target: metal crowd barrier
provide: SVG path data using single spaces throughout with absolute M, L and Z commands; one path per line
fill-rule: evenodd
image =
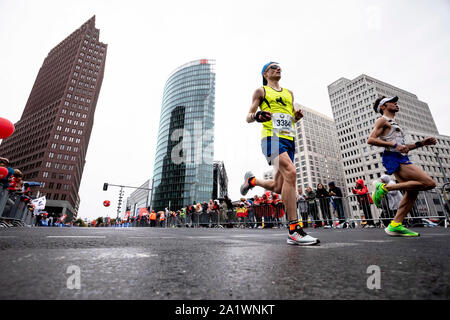
M 2 225 L 9 226 L 18 226 L 33 225 L 34 221 L 34 217 L 32 212 L 28 208 L 26 203 L 22 200 L 20 195 L 14 193 L 10 193 L 6 187 L 0 186 L 0 220 Z
M 318 227 L 329 225 L 333 226 L 354 228 L 359 227 L 383 227 L 387 226 L 397 213 L 396 206 L 389 202 L 387 197 L 382 198 L 381 208 L 377 208 L 366 195 L 350 195 L 343 198 L 334 197 L 310 200 L 301 200 L 297 202 L 297 210 L 299 219 L 305 224 L 320 226 Z M 448 226 L 448 204 L 446 210 L 445 201 L 441 198 L 447 194 L 442 195 L 436 190 L 419 192 L 418 198 L 412 210 L 405 219 L 404 224 L 411 226 L 427 226 L 431 227 L 440 225 Z M 341 200 L 343 206 L 339 209 L 338 207 Z M 330 224 L 330 216 L 327 212 L 331 213 L 331 218 L 332 224 Z
M 386 227 L 394 217 L 397 211 L 392 208 L 386 198 L 383 199 L 381 208 L 377 208 L 366 195 L 362 196 L 353 194 L 342 198 L 338 197 L 332 197 L 310 200 L 297 200 L 297 219 L 302 223 L 303 227 L 348 228 Z M 267 204 L 252 205 L 248 210 L 247 217 L 239 217 L 236 208 L 225 210 L 221 209 L 212 214 L 196 213 L 187 213 L 183 219 L 179 216 L 166 218 L 162 226 L 158 220 L 156 227 L 213 227 L 224 228 L 228 227 L 255 228 L 287 227 L 288 222 L 283 203 L 277 205 Z M 450 190 L 450 182 L 443 187 L 443 194 L 439 193 L 437 189 L 429 191 L 421 191 L 413 208 L 403 222 L 408 226 L 426 226 L 431 227 L 441 225 L 447 227 L 449 219 L 449 211 L 450 205 L 447 194 Z M 149 227 L 151 222 L 142 220 L 131 222 L 131 227 Z
M 450 182 L 446 183 L 445 183 L 442 188 L 443 200 L 444 211 L 446 216 L 445 225 L 446 229 L 448 225 L 450 220 L 450 200 L 448 195 L 448 191 L 450 191 Z
M 239 216 L 237 208 L 224 210 L 224 209 L 215 210 L 210 213 L 197 212 L 187 213 L 183 217 L 178 215 L 174 217 L 169 217 L 164 220 L 162 227 L 166 228 L 177 227 L 200 227 L 223 228 L 230 228 L 234 227 L 241 228 L 254 228 L 261 227 L 269 228 L 287 226 L 286 216 L 284 213 L 284 206 L 280 203 L 274 206 L 269 204 L 254 205 L 248 208 L 246 216 Z M 138 221 L 131 222 L 131 226 L 138 227 L 150 227 L 150 222 L 142 219 Z M 161 227 L 160 221 L 157 221 L 156 227 Z

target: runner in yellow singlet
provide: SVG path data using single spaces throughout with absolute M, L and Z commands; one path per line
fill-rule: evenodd
M 281 69 L 277 62 L 270 62 L 264 65 L 261 73 L 263 78 L 263 85 L 254 92 L 250 109 L 246 119 L 248 123 L 256 121 L 263 124 L 261 145 L 262 151 L 270 165 L 274 165 L 275 173 L 273 180 L 256 179 L 251 170 L 245 174 L 244 181 L 240 189 L 242 195 L 246 195 L 249 189 L 258 186 L 282 195 L 289 221 L 289 233 L 286 243 L 296 245 L 315 245 L 320 243 L 319 239 L 314 238 L 304 232 L 299 223 L 296 207 L 296 169 L 294 165 L 295 143 L 294 144 L 295 129 L 294 124 L 303 117 L 302 111 L 293 109 L 294 99 L 293 94 L 290 90 L 280 87 L 279 82 L 281 78 Z

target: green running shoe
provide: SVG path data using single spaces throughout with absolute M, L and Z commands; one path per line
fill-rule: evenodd
M 385 184 L 381 182 L 378 182 L 374 181 L 375 187 L 375 189 L 372 195 L 372 198 L 374 202 L 377 207 L 381 207 L 381 200 L 388 192 L 383 189 L 382 186 L 386 185 Z
M 406 228 L 402 225 L 400 225 L 396 227 L 393 227 L 390 223 L 389 225 L 385 230 L 386 233 L 391 236 L 411 237 L 417 237 L 421 235 Z

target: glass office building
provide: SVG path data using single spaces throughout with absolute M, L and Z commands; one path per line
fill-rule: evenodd
M 165 85 L 162 104 L 154 166 L 154 190 L 151 209 L 160 210 L 170 206 L 170 210 L 176 210 L 189 204 L 211 200 L 213 185 L 214 120 L 215 108 L 215 60 L 201 59 L 184 64 L 172 72 Z

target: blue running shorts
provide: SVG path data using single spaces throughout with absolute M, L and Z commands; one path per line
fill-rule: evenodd
M 295 141 L 282 138 L 276 136 L 274 137 L 266 137 L 261 140 L 261 145 L 263 154 L 264 154 L 269 165 L 272 165 L 272 160 L 282 153 L 287 152 L 292 162 L 294 162 L 295 150 Z
M 399 168 L 401 164 L 412 164 L 408 156 L 402 154 L 398 152 L 384 151 L 382 157 L 382 163 L 383 165 L 386 169 L 388 174 L 390 175 L 397 171 Z

